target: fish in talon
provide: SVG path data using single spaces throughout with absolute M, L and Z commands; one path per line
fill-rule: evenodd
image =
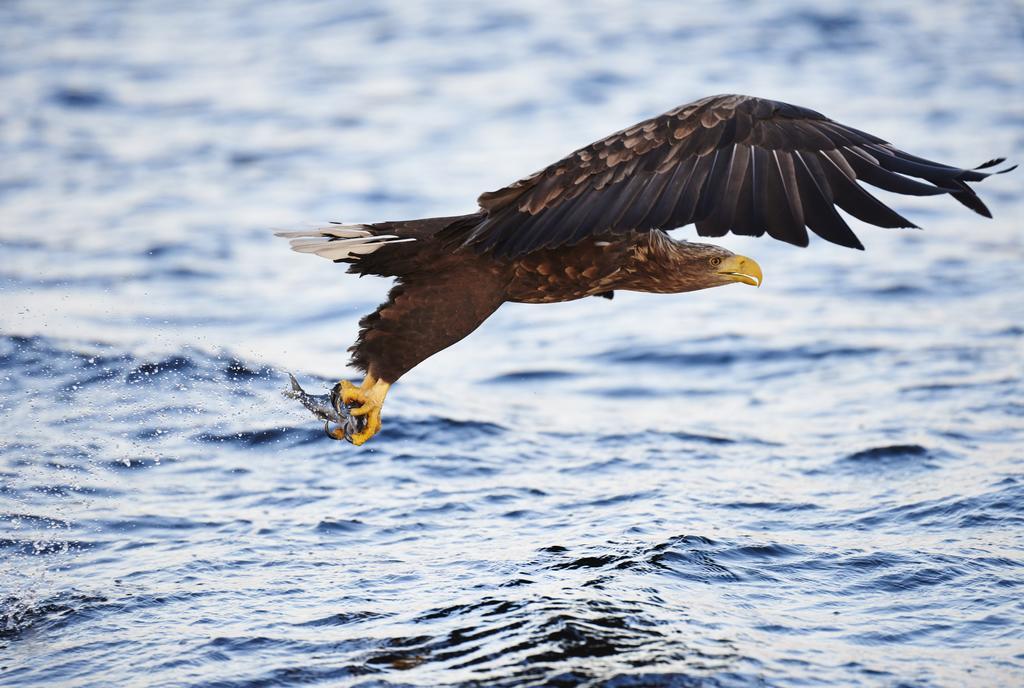
M 330 394 L 320 395 L 310 394 L 304 390 L 292 374 L 288 372 L 291 388 L 282 392 L 285 397 L 297 400 L 316 417 L 324 421 L 325 433 L 334 440 L 345 440 L 358 444 L 363 443 L 353 441 L 353 437 L 360 437 L 364 434 L 367 423 L 366 419 L 361 416 L 352 414 L 348 406 L 341 402 L 341 397 L 338 393 L 341 383 L 336 384 Z

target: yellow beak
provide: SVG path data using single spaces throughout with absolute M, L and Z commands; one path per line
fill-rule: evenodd
M 734 281 L 759 287 L 763 281 L 763 277 L 761 269 L 759 265 L 754 259 L 740 255 L 734 255 L 722 261 L 717 273 L 725 276 Z

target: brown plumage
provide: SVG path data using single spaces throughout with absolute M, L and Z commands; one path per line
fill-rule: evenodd
M 875 198 L 860 183 L 907 195 L 948 195 L 987 218 L 990 212 L 967 183 L 983 180 L 999 158 L 968 171 L 909 155 L 873 135 L 839 124 L 810 109 L 748 96 L 728 95 L 704 98 L 621 131 L 577 151 L 541 171 L 500 190 L 480 195 L 478 212 L 462 216 L 325 228 L 288 234 L 295 249 L 351 264 L 349 272 L 398 278 L 385 304 L 363 319 L 351 362 L 368 375 L 360 389 L 343 382 L 341 398 L 369 417 L 366 431 L 348 439 L 360 444 L 379 430 L 379 411 L 388 387 L 420 362 L 468 335 L 504 302 L 549 303 L 594 296 L 611 296 L 615 290 L 676 293 L 740 282 L 760 284 L 761 274 L 756 262 L 715 246 L 675 241 L 662 231 L 693 223 L 700 236 L 764 235 L 799 246 L 808 245 L 808 230 L 828 241 L 852 248 L 864 248 L 835 207 L 867 223 L 883 227 L 916 226 Z

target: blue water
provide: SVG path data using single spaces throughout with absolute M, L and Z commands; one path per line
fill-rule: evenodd
M 1024 195 L 1019 170 L 979 185 L 996 218 L 984 221 L 948 199 L 885 198 L 925 231 L 855 227 L 868 249 L 864 254 L 817 242 L 805 251 L 766 240 L 725 237 L 718 242 L 760 260 L 767 280 L 760 290 L 736 286 L 677 296 L 626 294 L 559 305 L 507 305 L 467 340 L 421 365 L 395 386 L 385 408 L 383 433 L 362 449 L 329 440 L 303 409 L 280 396 L 291 370 L 314 392 L 342 377 L 358 318 L 384 298 L 387 281 L 345 277 L 338 265 L 290 252 L 268 229 L 329 220 L 356 222 L 467 212 L 475 199 L 602 135 L 691 99 L 718 92 L 754 93 L 812 107 L 926 157 L 968 166 L 1002 155 L 1024 161 L 1024 10 L 1013 2 L 601 2 L 155 2 L 0 3 L 0 684 L 14 686 L 853 686 L 1009 685 L 1024 683 Z

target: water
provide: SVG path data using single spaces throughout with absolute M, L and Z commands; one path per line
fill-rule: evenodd
M 547 306 L 506 305 L 468 340 L 417 368 L 391 391 L 381 435 L 361 449 L 330 441 L 298 405 L 280 397 L 290 369 L 314 392 L 341 376 L 358 317 L 384 298 L 386 281 L 344 277 L 337 265 L 289 252 L 267 229 L 329 219 L 353 222 L 466 212 L 478 192 L 501 186 L 604 134 L 691 99 L 717 92 L 751 92 L 810 106 L 930 158 L 971 166 L 998 155 L 1024 160 L 1024 12 L 1011 2 L 868 2 L 824 3 L 507 3 L 16 3 L 0 6 L 0 417 L 0 685 L 259 686 L 301 684 L 384 686 L 1007 685 L 1024 681 L 1024 422 L 1021 173 L 990 179 L 979 187 L 997 219 L 977 218 L 949 199 L 887 198 L 926 231 L 857 228 L 868 252 L 727 237 L 718 242 L 760 260 L 767 284 L 675 296 L 634 295 Z

